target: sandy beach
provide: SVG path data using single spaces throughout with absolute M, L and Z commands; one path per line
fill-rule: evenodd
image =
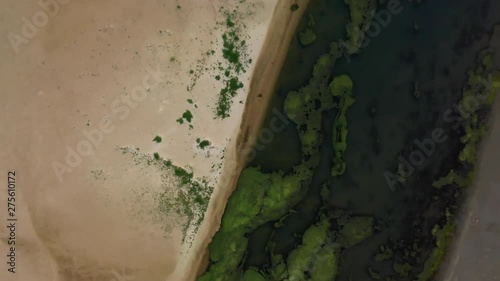
M 1 120 L 3 124 L 1 162 L 2 180 L 11 182 L 15 195 L 15 215 L 7 213 L 7 183 L 1 186 L 0 221 L 4 224 L 9 216 L 17 218 L 14 231 L 3 226 L 0 231 L 0 280 L 19 281 L 195 280 L 196 271 L 204 271 L 203 256 L 220 220 L 225 205 L 244 163 L 245 154 L 255 139 L 291 38 L 303 10 L 292 12 L 289 5 L 296 2 L 305 7 L 307 1 L 248 1 L 237 8 L 231 1 L 117 0 L 61 0 L 50 4 L 7 2 L 0 4 L 0 31 L 4 38 L 0 50 L 0 79 L 4 88 Z M 176 188 L 173 177 L 150 163 L 154 152 L 178 166 L 193 172 L 195 178 L 204 179 L 215 189 L 200 228 L 190 227 L 187 234 L 181 226 L 185 219 L 173 212 L 159 213 L 158 196 Z M 224 63 L 221 37 L 227 30 L 224 11 L 238 10 L 247 47 L 248 64 L 245 72 L 238 77 L 244 86 L 233 99 L 229 119 L 215 119 L 214 109 L 222 84 L 216 78 L 220 71 L 216 66 Z M 180 124 L 179 120 L 187 110 L 192 113 L 192 120 Z M 209 141 L 210 146 L 202 150 L 197 143 L 198 138 Z M 9 258 L 2 253 L 15 252 L 14 264 L 8 265 Z M 15 251 L 10 250 L 11 233 L 15 234 Z M 119 147 L 135 152 L 136 156 L 121 152 Z M 163 139 L 158 143 L 152 141 L 157 135 Z

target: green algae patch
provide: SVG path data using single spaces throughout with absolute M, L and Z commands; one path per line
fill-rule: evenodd
M 315 23 L 314 17 L 310 14 L 309 13 L 308 18 L 309 18 L 307 27 L 302 30 L 299 34 L 299 40 L 302 45 L 305 46 L 311 45 L 312 43 L 316 41 L 316 35 L 313 30 Z
M 196 141 L 198 147 L 203 150 L 204 149 L 212 144 L 211 143 L 211 142 L 207 140 L 202 140 L 199 138 L 197 138 Z
M 500 71 L 495 71 L 492 75 L 492 85 L 494 89 L 494 93 L 495 91 L 497 94 L 500 89 Z
M 306 230 L 299 245 L 287 255 L 275 254 L 272 243 L 267 248 L 271 258 L 271 263 L 259 269 L 251 268 L 244 268 L 249 234 L 262 225 L 271 222 L 278 226 L 282 220 L 301 199 L 312 181 L 314 172 L 319 163 L 319 147 L 324 139 L 321 130 L 323 114 L 329 110 L 338 110 L 334 122 L 334 137 L 332 141 L 336 152 L 334 162 L 341 165 L 336 175 L 341 175 L 346 168 L 342 158 L 347 146 L 347 122 L 346 115 L 348 108 L 354 104 L 352 93 L 353 83 L 347 75 L 341 75 L 330 81 L 334 65 L 343 52 L 339 43 L 333 41 L 327 53 L 319 57 L 313 68 L 312 76 L 306 85 L 297 90 L 288 92 L 284 101 L 284 112 L 294 122 L 300 137 L 303 160 L 300 164 L 293 167 L 293 172 L 287 175 L 282 172 L 264 173 L 257 167 L 246 168 L 241 175 L 236 189 L 230 197 L 223 216 L 220 228 L 210 246 L 210 263 L 207 271 L 199 280 L 205 281 L 262 280 L 285 281 L 300 281 L 304 280 L 319 281 L 331 281 L 338 275 L 342 250 L 358 244 L 373 234 L 374 219 L 369 217 L 352 217 L 346 214 L 333 218 L 328 215 L 320 214 L 316 223 Z M 304 43 L 310 43 L 312 33 L 302 33 Z M 367 23 L 357 17 L 351 25 Z M 310 20 L 308 28 L 312 30 L 314 20 Z
M 238 187 L 233 194 L 227 204 L 224 214 L 221 227 L 228 230 L 243 229 L 248 226 L 252 225 L 255 218 L 260 212 L 263 202 L 263 198 L 271 183 L 268 175 L 261 173 L 257 168 L 247 168 L 242 173 L 238 183 Z
M 243 32 L 246 27 L 242 22 L 242 13 L 236 10 L 230 11 L 224 11 L 226 20 L 220 23 L 218 23 L 226 29 L 222 36 L 222 41 L 223 45 L 222 50 L 222 54 L 225 64 L 219 63 L 218 70 L 224 75 L 217 75 L 215 80 L 222 81 L 224 87 L 220 90 L 215 110 L 216 116 L 217 118 L 224 119 L 230 116 L 230 109 L 233 103 L 233 99 L 238 93 L 238 91 L 244 87 L 243 83 L 239 80 L 239 75 L 246 72 L 247 67 L 251 61 L 247 49 L 248 45 L 246 39 L 248 39 Z
M 433 186 L 437 188 L 454 185 L 460 188 L 465 188 L 470 186 L 473 182 L 475 174 L 475 168 L 477 160 L 477 148 L 486 134 L 487 130 L 486 125 L 493 102 L 498 92 L 498 70 L 493 69 L 493 61 L 491 55 L 486 55 L 479 60 L 477 66 L 467 72 L 468 79 L 463 89 L 462 99 L 459 101 L 458 106 L 464 109 L 472 100 L 476 105 L 474 108 L 470 109 L 467 115 L 463 116 L 460 123 L 463 134 L 459 141 L 464 145 L 458 157 L 459 165 L 456 169 L 450 170 L 447 174 L 434 182 Z M 448 208 L 445 213 L 446 223 L 443 225 L 435 225 L 431 233 L 434 240 L 434 247 L 427 258 L 424 264 L 423 269 L 418 276 L 418 281 L 426 281 L 431 280 L 439 269 L 446 256 L 447 250 L 451 242 L 456 229 L 453 213 Z
M 306 121 L 306 112 L 303 110 L 307 103 L 311 103 L 312 101 L 311 96 L 307 94 L 304 94 L 294 91 L 288 93 L 284 103 L 284 109 L 290 119 L 296 123 L 301 123 Z
M 287 260 L 288 270 L 288 278 L 285 280 L 304 280 L 321 281 L 334 280 L 338 272 L 338 264 L 340 249 L 338 246 L 331 243 L 329 227 L 331 226 L 328 219 L 324 218 L 320 222 L 310 227 L 304 234 L 302 238 L 302 244 L 290 253 Z M 310 275 L 310 279 L 306 278 Z
M 350 54 L 354 54 L 359 52 L 361 47 L 363 46 L 363 42 L 365 39 L 366 34 L 365 33 L 369 28 L 375 14 L 377 4 L 375 0 L 343 0 L 349 6 L 350 12 L 350 17 L 351 21 L 346 25 L 346 28 L 348 39 L 347 43 L 342 43 L 343 47 L 347 47 L 347 52 Z
M 465 187 L 469 186 L 470 182 L 467 177 L 465 177 L 459 174 L 452 169 L 447 175 L 433 182 L 433 187 L 440 189 L 441 188 L 445 186 L 450 185 L 455 183 L 456 184 L 460 187 Z
M 311 28 L 306 28 L 306 29 L 301 32 L 300 31 L 299 38 L 300 42 L 303 46 L 307 46 L 311 44 L 316 41 L 316 35 L 313 30 L 309 29 Z
M 242 278 L 242 281 L 265 281 L 270 280 L 266 278 L 256 269 L 252 268 L 253 269 L 246 270 Z
M 456 228 L 452 220 L 451 215 L 448 215 L 448 219 L 446 224 L 442 227 L 435 225 L 432 231 L 432 233 L 436 247 L 434 248 L 425 262 L 424 267 L 422 271 L 418 276 L 418 281 L 425 281 L 430 280 L 435 275 L 445 258 L 448 248 L 451 243 L 452 238 Z
M 209 247 L 211 265 L 201 280 L 233 280 L 231 279 L 215 279 L 224 276 L 240 276 L 242 272 L 239 266 L 244 257 L 247 246 L 248 240 L 245 235 L 260 226 L 270 221 L 278 219 L 287 213 L 290 208 L 300 199 L 299 194 L 302 190 L 301 180 L 297 177 L 292 175 L 283 175 L 283 173 L 275 173 L 267 174 L 263 173 L 257 168 L 247 168 L 242 173 L 239 180 L 237 188 L 230 198 L 223 216 L 220 230 L 218 231 Z
M 487 133 L 487 125 L 488 113 L 499 90 L 499 71 L 493 69 L 492 60 L 491 55 L 485 55 L 479 62 L 478 66 L 472 69 L 467 72 L 468 77 L 467 82 L 463 89 L 462 99 L 458 103 L 458 107 L 464 109 L 468 109 L 466 115 L 461 118 L 460 126 L 464 133 L 460 140 L 463 145 L 458 157 L 460 164 L 459 169 L 452 170 L 445 176 L 435 181 L 433 187 L 440 188 L 447 185 L 455 184 L 460 187 L 466 187 L 470 185 L 474 179 L 474 170 L 477 160 L 477 148 L 480 143 Z M 473 107 L 470 107 L 471 102 L 477 105 Z
M 193 237 L 188 233 L 196 233 L 203 220 L 213 189 L 205 178 L 196 178 L 190 168 L 184 168 L 174 165 L 172 161 L 161 157 L 159 153 L 149 154 L 141 154 L 138 149 L 133 149 L 126 146 L 116 149 L 124 154 L 129 154 L 136 165 L 147 165 L 149 169 L 154 169 L 158 172 L 161 179 L 161 188 L 157 191 L 151 193 L 149 186 L 142 194 L 138 195 L 138 201 L 147 196 L 152 197 L 155 204 L 151 212 L 155 220 L 162 221 L 168 218 L 175 217 L 180 219 L 175 221 L 166 223 L 165 230 L 171 229 L 174 224 L 181 227 L 183 235 L 183 243 L 192 243 Z
M 352 247 L 360 243 L 369 237 L 373 235 L 374 217 L 356 216 L 358 217 L 345 217 L 341 218 L 338 222 L 341 227 L 341 229 L 338 233 L 337 241 L 343 246 L 347 248 Z
M 238 184 L 238 188 L 233 194 L 226 208 L 227 216 L 225 214 L 222 224 L 222 229 L 235 229 L 239 228 L 252 230 L 260 225 L 269 221 L 277 219 L 286 214 L 291 205 L 299 199 L 297 196 L 302 190 L 300 179 L 292 175 L 285 176 L 281 173 L 264 174 L 257 168 L 248 168 L 243 171 Z
M 408 263 L 394 263 L 393 266 L 393 270 L 401 277 L 403 277 L 408 278 L 410 271 L 414 268 Z
M 349 76 L 345 75 L 342 75 L 335 77 L 331 83 L 330 84 L 330 89 L 333 96 L 338 97 L 345 98 L 343 97 L 351 96 L 352 94 L 353 83 Z
M 183 123 L 184 125 L 184 121 L 188 121 L 186 122 L 191 123 L 192 119 L 193 119 L 193 115 L 192 115 L 191 111 L 187 110 L 182 114 L 182 116 L 175 121 L 182 125 Z M 190 123 L 190 129 L 192 125 Z
M 392 258 L 393 254 L 393 252 L 391 248 L 384 245 L 383 245 L 381 246 L 380 247 L 380 252 L 374 257 L 375 261 L 380 262 L 384 261 L 389 260 Z
M 347 147 L 347 136 L 348 132 L 347 127 L 347 121 L 346 114 L 349 107 L 353 105 L 355 101 L 352 94 L 353 81 L 346 75 L 341 75 L 334 78 L 329 86 L 332 96 L 340 98 L 339 105 L 340 109 L 335 119 L 333 127 L 333 144 L 335 156 L 334 157 L 334 163 L 331 174 L 334 176 L 342 175 L 345 171 L 346 167 L 346 163 L 341 159 Z

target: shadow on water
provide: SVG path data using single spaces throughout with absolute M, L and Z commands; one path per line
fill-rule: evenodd
M 487 34 L 494 24 L 500 10 L 500 2 L 464 0 L 441 0 L 437 1 L 423 1 L 419 4 L 408 1 L 401 1 L 404 8 L 400 14 L 392 16 L 390 23 L 380 31 L 360 53 L 347 60 L 341 57 L 333 70 L 334 75 L 347 74 L 353 79 L 356 102 L 348 112 L 348 146 L 344 158 L 347 163 L 346 173 L 342 177 L 331 178 L 330 173 L 333 154 L 331 142 L 327 141 L 320 147 L 321 159 L 308 193 L 272 236 L 274 223 L 266 224 L 249 235 L 247 265 L 261 266 L 269 262 L 266 246 L 273 236 L 277 253 L 288 254 L 300 240 L 300 236 L 313 223 L 322 204 L 320 195 L 321 183 L 330 182 L 330 196 L 327 207 L 348 209 L 353 213 L 373 216 L 381 222 L 382 230 L 364 242 L 344 252 L 342 268 L 337 280 L 371 280 L 367 270 L 380 246 L 400 239 L 411 239 L 414 231 L 411 224 L 417 218 L 424 219 L 426 228 L 417 231 L 429 233 L 436 221 L 436 215 L 431 211 L 451 202 L 434 203 L 432 182 L 454 166 L 461 146 L 456 134 L 443 117 L 443 113 L 459 100 L 467 69 L 474 65 L 478 51 L 487 47 L 488 39 Z M 297 38 L 291 44 L 264 127 L 272 116 L 271 109 L 275 108 L 282 111 L 284 98 L 289 91 L 298 89 L 307 83 L 318 56 L 327 52 L 330 42 L 345 37 L 344 27 L 348 20 L 348 9 L 342 0 L 328 1 L 312 1 L 298 29 L 297 33 L 307 25 L 309 12 L 314 18 L 317 41 L 310 46 L 302 47 Z M 273 141 L 260 151 L 250 165 L 260 165 L 265 172 L 280 170 L 287 172 L 301 161 L 299 137 L 292 122 L 284 131 L 276 135 Z M 416 168 L 412 177 L 416 179 L 411 186 L 391 188 L 384 177 L 386 170 L 396 174 L 399 154 L 407 159 L 410 152 L 418 148 L 414 141 L 428 139 L 435 128 L 442 128 L 449 140 L 437 145 L 421 165 Z M 323 117 L 322 132 L 327 140 L 332 139 L 333 112 L 326 112 Z M 377 268 L 383 272 L 392 270 L 390 265 Z M 496 11 L 497 15 L 488 12 Z

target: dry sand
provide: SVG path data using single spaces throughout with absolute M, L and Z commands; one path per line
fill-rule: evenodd
M 245 3 L 244 33 L 248 35 L 249 56 L 254 62 L 240 78 L 246 86 L 234 100 L 230 118 L 223 121 L 213 119 L 215 102 L 221 86 L 210 67 L 222 60 L 220 39 L 225 29 L 215 23 L 225 18 L 218 11 L 222 7 L 231 8 L 234 1 L 164 0 L 61 0 L 58 9 L 44 22 L 24 37 L 9 37 L 18 41 L 17 47 L 4 38 L 0 50 L 0 80 L 3 88 L 1 144 L 0 227 L 0 251 L 0 280 L 24 281 L 193 280 L 197 269 L 202 270 L 201 258 L 220 220 L 225 203 L 236 182 L 244 160 L 242 150 L 256 134 L 300 13 L 290 11 L 291 1 L 250 0 Z M 157 152 L 182 167 L 191 166 L 196 177 L 206 177 L 216 187 L 205 220 L 196 237 L 196 229 L 191 229 L 190 238 L 196 238 L 192 247 L 182 241 L 184 234 L 175 222 L 180 219 L 173 214 L 167 217 L 157 213 L 156 192 L 175 187 L 162 177 L 162 172 L 143 163 L 136 164 L 130 157 L 117 151 L 117 147 L 139 148 L 141 153 Z M 4 1 L 0 5 L 0 33 L 6 38 L 10 31 L 22 36 L 23 16 L 31 22 L 42 10 L 36 2 Z M 16 274 L 8 272 L 7 256 L 10 232 L 7 228 L 7 171 L 16 171 Z M 175 122 L 187 108 L 194 114 L 192 130 Z M 202 71 L 192 92 L 186 89 L 194 80 L 189 70 L 206 68 L 210 71 Z M 212 144 L 208 152 L 196 148 L 196 138 L 209 139 Z M 151 141 L 157 134 L 164 139 L 159 145 Z M 203 54 L 212 49 L 217 52 L 209 59 Z M 192 98 L 199 108 L 186 102 Z M 220 159 L 225 150 L 226 159 L 223 163 Z M 270 35 L 264 40 L 270 26 Z M 139 90 L 146 90 L 142 97 Z M 223 170 L 216 168 L 223 164 Z

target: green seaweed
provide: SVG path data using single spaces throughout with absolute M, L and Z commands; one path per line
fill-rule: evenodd
M 202 149 L 203 149 L 208 146 L 211 145 L 211 142 L 207 140 L 200 140 L 198 137 L 197 140 L 196 139 L 199 148 Z
M 247 42 L 243 38 L 242 30 L 245 28 L 244 24 L 239 22 L 239 13 L 236 9 L 231 12 L 225 11 L 226 20 L 222 23 L 226 29 L 222 36 L 223 45 L 222 54 L 225 63 L 225 67 L 222 67 L 219 63 L 219 70 L 223 71 L 224 76 L 227 79 L 223 79 L 223 88 L 220 90 L 215 110 L 216 116 L 218 118 L 224 119 L 230 116 L 229 113 L 231 106 L 233 102 L 233 98 L 237 95 L 238 91 L 244 87 L 243 83 L 239 79 L 239 75 L 245 72 L 248 65 L 251 61 L 248 59 L 249 55 L 247 51 Z M 215 80 L 220 81 L 221 79 L 221 75 L 216 75 Z
M 187 110 L 183 113 L 182 118 L 184 119 L 188 122 L 191 123 L 193 117 L 192 113 L 188 110 Z
M 156 211 L 163 216 L 168 217 L 174 215 L 183 219 L 179 222 L 184 235 L 182 242 L 191 237 L 188 236 L 188 229 L 198 229 L 202 222 L 207 208 L 210 197 L 213 191 L 213 187 L 209 185 L 207 180 L 203 178 L 195 178 L 193 173 L 181 167 L 174 165 L 171 160 L 165 159 L 155 152 L 152 156 L 139 154 L 138 150 L 131 150 L 127 148 L 118 148 L 124 153 L 131 153 L 136 164 L 143 162 L 158 169 L 162 176 L 169 186 L 173 185 L 177 187 L 174 192 L 168 187 L 159 191 L 154 194 L 154 198 L 156 205 Z
M 288 272 L 288 276 L 286 280 L 307 280 L 307 276 L 310 275 L 310 280 L 319 281 L 324 281 L 333 280 L 338 273 L 338 262 L 340 249 L 338 245 L 331 243 L 330 230 L 330 221 L 325 217 L 316 224 L 307 229 L 302 238 L 302 244 L 290 253 L 287 260 Z

